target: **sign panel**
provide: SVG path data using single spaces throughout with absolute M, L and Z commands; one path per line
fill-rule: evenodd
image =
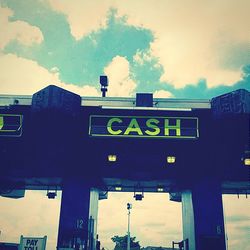
M 199 137 L 198 122 L 198 118 L 194 117 L 170 117 L 148 116 L 113 116 L 95 115 L 91 115 L 89 123 L 89 135 L 92 136 L 119 137 L 135 137 L 146 138 L 185 139 L 194 139 Z
M 21 236 L 20 241 L 19 249 L 17 250 L 45 250 L 46 248 L 46 244 L 47 236 L 43 237 L 25 237 Z
M 9 137 L 13 136 L 16 137 L 21 136 L 22 132 L 23 115 L 11 114 L 0 114 L 0 136 L 5 136 Z

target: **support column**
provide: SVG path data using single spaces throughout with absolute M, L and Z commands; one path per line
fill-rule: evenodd
M 183 191 L 182 194 L 182 206 L 183 228 L 183 238 L 184 240 L 188 239 L 189 246 L 186 250 L 226 250 L 225 237 L 223 208 L 221 188 L 219 182 L 210 180 L 206 180 L 199 183 L 195 184 L 191 190 Z
M 99 193 L 99 191 L 100 190 L 92 188 L 90 194 L 90 200 L 89 219 L 89 249 L 94 250 L 96 249 L 97 237 L 97 227 L 98 211 Z
M 94 193 L 95 198 L 91 198 L 91 186 L 82 180 L 73 178 L 71 179 L 65 180 L 63 187 L 62 193 L 61 206 L 59 226 L 58 234 L 57 247 L 58 250 L 63 249 L 95 249 L 95 244 L 94 246 L 93 241 L 96 237 L 96 227 L 91 226 L 96 224 L 97 214 L 98 200 L 96 197 L 96 190 Z M 90 217 L 90 207 L 95 211 Z M 93 214 L 95 214 L 94 218 Z

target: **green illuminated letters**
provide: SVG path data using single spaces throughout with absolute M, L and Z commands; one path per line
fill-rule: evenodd
M 92 115 L 90 118 L 89 136 L 115 137 L 126 138 L 126 137 L 133 138 L 153 138 L 178 139 L 194 139 L 199 138 L 198 121 L 198 117 L 193 117 L 151 116 L 137 116 L 133 115 L 129 116 L 96 115 Z M 4 122 L 4 128 L 7 127 L 7 122 L 4 118 L 2 121 L 0 116 L 0 128 L 3 127 Z M 4 132 L 1 129 L 0 132 Z
M 154 125 L 159 123 L 159 120 L 155 119 L 148 119 L 146 122 L 146 126 L 149 128 L 153 129 L 153 131 L 147 130 L 145 130 L 145 132 L 147 135 L 154 136 L 158 135 L 160 132 L 160 128 L 156 125 Z
M 171 135 L 169 134 L 169 130 L 175 130 L 176 132 L 176 136 L 181 136 L 181 124 L 180 119 L 176 119 L 176 125 L 169 125 L 169 119 L 165 119 L 165 123 L 164 130 L 165 135 L 167 136 Z
M 139 126 L 139 125 L 136 119 L 134 118 L 132 119 L 131 120 L 124 134 L 125 135 L 127 135 L 132 132 L 135 132 L 139 135 L 143 135 L 143 133 Z
M 2 116 L 0 116 L 0 131 L 2 129 L 4 125 L 4 121 Z
M 22 132 L 22 115 L 14 114 L 8 114 L 4 113 L 6 114 L 0 114 L 0 138 L 1 136 L 10 137 L 17 137 L 21 136 Z
M 112 129 L 112 124 L 115 122 L 122 123 L 122 120 L 118 118 L 114 117 L 116 118 L 112 118 L 108 121 L 107 125 L 107 129 L 110 134 L 114 135 L 118 135 L 122 133 L 122 129 L 121 131 L 120 129 L 115 131 L 115 130 Z

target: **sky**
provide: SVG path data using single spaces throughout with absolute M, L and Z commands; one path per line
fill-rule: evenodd
M 129 97 L 134 96 L 138 92 L 153 92 L 154 97 L 208 99 L 221 94 L 241 88 L 250 90 L 250 18 L 249 14 L 250 0 L 199 0 L 136 0 L 84 0 L 0 0 L 0 94 L 31 94 L 51 84 L 57 85 L 83 96 L 100 96 L 99 75 L 107 74 L 109 81 L 108 96 Z M 17 241 L 20 234 L 36 232 L 50 235 L 48 241 L 49 249 L 53 249 L 56 240 L 60 198 L 53 201 L 47 201 L 44 193 L 29 191 L 24 199 L 18 200 L 0 199 L 0 219 L 1 231 L 0 240 Z M 144 201 L 136 204 L 133 210 L 134 233 L 143 246 L 150 244 L 169 245 L 174 236 L 181 238 L 181 207 L 168 201 L 167 194 L 162 198 L 157 195 L 148 194 Z M 117 232 L 125 234 L 125 219 L 126 215 L 124 207 L 133 194 L 117 194 L 110 194 L 109 199 L 100 202 L 99 213 L 99 232 L 101 239 L 110 250 L 112 249 L 111 237 Z M 230 250 L 242 249 L 246 250 L 247 234 L 250 229 L 249 203 L 247 199 L 225 196 L 224 201 Z M 152 210 L 157 210 L 157 218 L 153 218 Z M 108 213 L 111 218 L 105 218 L 104 213 Z M 111 225 L 109 221 L 116 221 L 116 225 Z M 143 223 L 139 218 L 143 213 Z M 31 206 L 32 210 L 26 209 Z

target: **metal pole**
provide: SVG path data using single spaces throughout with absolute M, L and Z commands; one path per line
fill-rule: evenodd
M 101 87 L 102 97 L 106 97 L 107 87 L 103 86 Z
M 128 230 L 127 245 L 127 250 L 130 250 L 130 209 L 128 209 Z

